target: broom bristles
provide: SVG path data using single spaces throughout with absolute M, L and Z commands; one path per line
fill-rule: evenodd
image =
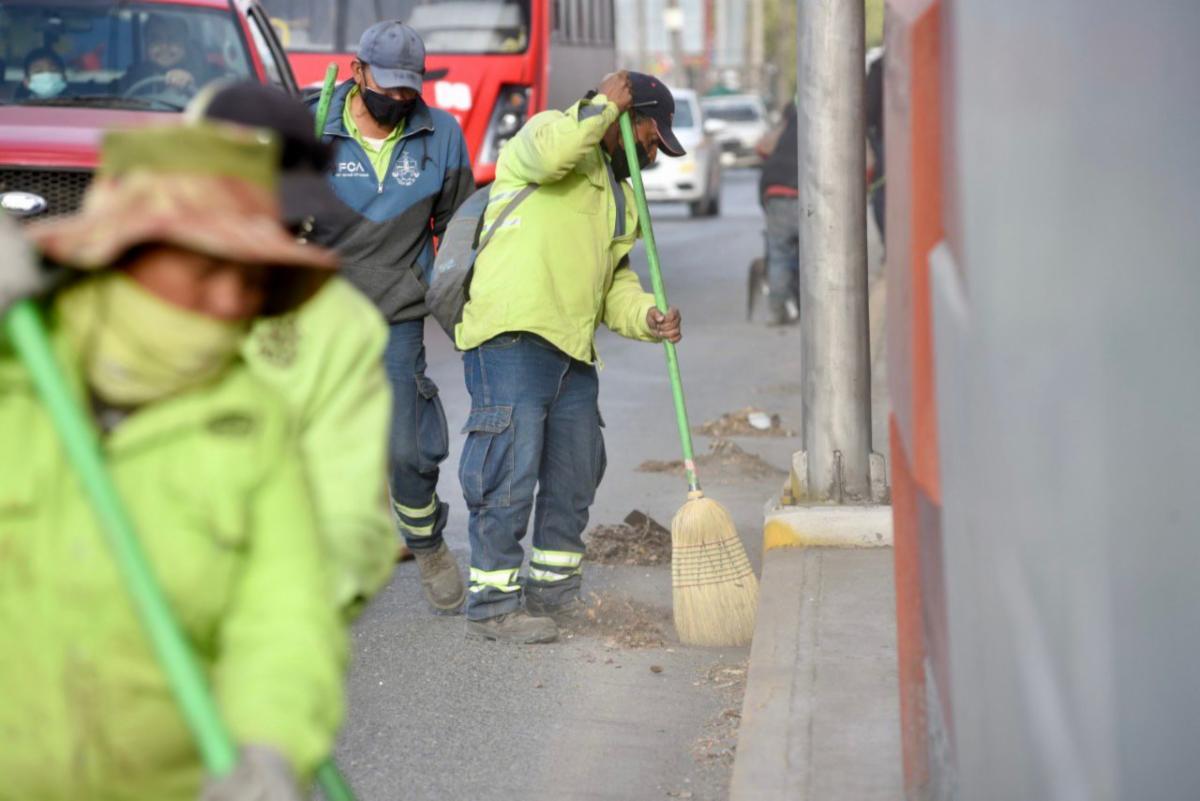
M 748 644 L 753 637 L 758 599 L 758 582 L 731 517 L 718 502 L 705 497 L 688 500 L 672 520 L 672 566 L 674 621 L 681 642 L 693 645 L 730 647 Z

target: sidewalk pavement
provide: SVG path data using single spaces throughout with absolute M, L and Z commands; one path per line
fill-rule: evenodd
M 761 598 L 730 795 L 731 801 L 894 801 L 902 797 L 902 787 L 892 548 L 801 548 L 769 550 L 764 556 Z

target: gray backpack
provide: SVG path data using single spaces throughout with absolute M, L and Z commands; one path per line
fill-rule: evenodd
M 439 242 L 431 283 L 425 298 L 428 311 L 454 341 L 455 326 L 462 321 L 463 310 L 469 298 L 469 289 L 476 259 L 513 211 L 537 188 L 538 184 L 529 184 L 520 190 L 502 211 L 481 241 L 480 236 L 489 199 L 491 186 L 478 189 L 456 210 Z

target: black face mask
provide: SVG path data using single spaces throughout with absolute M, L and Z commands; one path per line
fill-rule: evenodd
M 394 128 L 410 115 L 417 103 L 417 99 L 399 100 L 360 85 L 360 91 L 367 109 L 372 118 L 381 125 L 388 128 Z
M 617 152 L 611 156 L 611 163 L 614 174 L 617 180 L 624 180 L 631 176 L 630 168 L 624 146 L 617 147 Z M 651 162 L 649 154 L 640 141 L 636 141 L 635 145 L 638 159 L 639 168 L 644 170 Z

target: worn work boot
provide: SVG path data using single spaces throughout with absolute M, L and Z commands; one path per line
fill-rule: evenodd
M 519 644 L 550 643 L 558 638 L 558 629 L 554 621 L 547 617 L 534 617 L 523 611 L 518 611 L 478 621 L 467 620 L 466 634 L 468 638 L 511 642 Z
M 525 598 L 525 609 L 530 615 L 551 618 L 558 627 L 577 630 L 587 622 L 588 604 L 578 597 L 559 605 L 544 604 L 538 597 L 527 594 Z
M 458 568 L 455 558 L 443 541 L 435 548 L 427 550 L 414 550 L 413 553 L 420 573 L 422 590 L 428 602 L 439 612 L 456 612 L 462 605 L 466 597 L 466 589 Z

